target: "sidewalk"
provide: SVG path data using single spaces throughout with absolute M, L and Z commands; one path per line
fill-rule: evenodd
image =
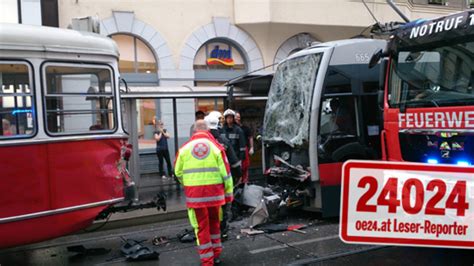
M 159 210 L 158 212 L 156 208 L 145 209 L 121 213 L 115 213 L 111 215 L 108 221 L 104 220 L 95 221 L 88 230 L 92 230 L 101 226 L 101 230 L 107 230 L 127 226 L 134 226 L 183 218 L 187 217 L 187 212 L 185 204 L 184 193 L 181 186 L 177 186 L 173 178 L 163 179 L 156 174 L 141 175 L 140 184 L 138 193 L 140 202 L 149 202 L 158 193 L 163 193 L 166 195 L 167 211 Z

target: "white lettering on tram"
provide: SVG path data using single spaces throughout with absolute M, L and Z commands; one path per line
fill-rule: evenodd
M 470 26 L 474 25 L 474 14 L 471 14 L 470 17 Z
M 425 112 L 399 113 L 399 128 L 451 128 L 470 129 L 474 129 L 474 111 L 466 111 L 462 112 Z
M 463 21 L 463 17 L 462 15 L 460 16 L 451 18 L 446 20 L 442 20 L 419 26 L 415 27 L 412 28 L 410 35 L 410 39 L 420 37 L 422 37 L 426 35 L 430 35 L 434 33 L 439 33 L 444 31 L 448 31 L 452 29 L 457 29 L 459 26 Z M 470 16 L 470 25 L 474 25 L 474 14 Z

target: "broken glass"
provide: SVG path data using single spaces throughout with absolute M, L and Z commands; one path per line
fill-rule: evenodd
M 280 64 L 274 75 L 268 98 L 264 120 L 264 125 L 263 140 L 269 142 L 275 142 L 282 141 L 292 147 L 301 145 L 308 141 L 309 133 L 309 126 L 311 103 L 313 89 L 322 56 L 322 53 L 301 56 L 294 58 Z

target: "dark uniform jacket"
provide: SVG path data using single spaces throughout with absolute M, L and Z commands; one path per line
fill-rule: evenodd
M 244 160 L 245 158 L 246 144 L 246 140 L 245 135 L 243 131 L 238 125 L 234 124 L 232 125 L 234 126 L 230 127 L 229 128 L 226 124 L 221 130 L 221 136 L 223 136 L 230 140 L 231 143 L 233 148 L 240 160 Z
M 225 152 L 228 160 L 231 167 L 231 173 L 234 178 L 239 178 L 242 176 L 241 165 L 241 160 L 237 157 L 236 153 L 233 148 L 232 145 L 231 141 L 226 138 L 225 136 L 221 135 L 220 134 L 219 130 L 215 129 L 211 129 L 210 131 L 211 133 L 221 145 L 225 148 Z

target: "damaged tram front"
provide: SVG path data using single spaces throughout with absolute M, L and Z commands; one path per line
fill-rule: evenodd
M 385 47 L 387 43 L 383 40 L 363 39 L 351 39 L 320 44 L 296 53 L 280 63 L 274 75 L 268 98 L 263 125 L 264 160 L 263 167 L 267 180 L 285 201 L 287 207 L 301 207 L 307 210 L 321 212 L 323 216 L 337 216 L 339 212 L 341 172 L 342 164 L 348 159 L 380 159 L 380 124 L 382 114 L 379 110 L 377 97 L 382 81 L 380 65 L 369 70 L 368 63 L 371 55 L 376 51 Z

